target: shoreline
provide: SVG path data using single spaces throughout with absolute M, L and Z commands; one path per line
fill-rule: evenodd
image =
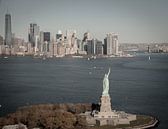
M 146 125 L 142 125 L 133 127 L 133 129 L 148 129 L 157 127 L 159 123 L 159 120 L 155 118 L 154 117 L 154 121 L 152 121 L 148 124 Z
M 65 55 L 51 56 L 45 56 L 35 55 L 37 56 L 33 55 L 0 55 L 0 57 L 6 58 L 11 57 L 25 57 L 40 58 L 85 58 L 83 59 L 88 58 L 92 59 L 101 58 L 119 58 L 126 57 L 127 58 L 134 57 L 137 55 L 127 54 L 125 55 L 113 55 L 109 56 L 105 55 Z
M 138 57 L 136 56 L 140 54 L 141 56 L 141 53 L 137 54 L 139 53 L 136 54 L 132 54 L 120 55 L 110 55 L 112 56 L 108 55 L 110 56 L 104 55 L 79 55 L 81 54 L 77 55 L 79 54 L 70 55 L 50 56 L 44 56 L 36 55 L 38 56 L 32 55 L 0 55 L 0 58 L 2 58 L 6 59 L 12 57 L 30 57 L 36 59 L 36 58 L 39 59 L 44 59 L 42 60 L 51 59 L 56 59 L 65 58 L 80 59 L 87 59 L 89 60 L 108 58 L 106 59 L 111 58 L 129 58 Z M 163 54 L 167 55 L 168 53 L 143 53 L 143 54 L 148 56 L 152 54 L 163 55 Z
M 1 128 L 8 125 L 19 125 L 20 123 L 25 125 L 28 129 L 31 128 L 40 128 L 44 127 L 43 129 L 47 128 L 49 126 L 54 126 L 51 128 L 56 128 L 59 124 L 62 128 L 63 129 L 65 125 L 67 127 L 65 129 L 77 129 L 81 127 L 84 129 L 86 128 L 89 129 L 117 129 L 121 128 L 130 129 L 147 129 L 156 127 L 159 123 L 159 121 L 156 117 L 145 115 L 140 115 L 136 114 L 137 116 L 137 120 L 132 123 L 128 125 L 124 125 L 112 126 L 111 125 L 107 126 L 96 126 L 98 125 L 92 126 L 88 126 L 84 118 L 79 116 L 79 114 L 87 111 L 91 111 L 91 104 L 89 103 L 75 103 L 77 104 L 69 103 L 62 103 L 58 104 L 42 104 L 26 106 L 18 108 L 15 112 L 8 114 L 4 117 L 0 117 L 0 128 Z M 56 121 L 56 125 L 52 124 Z M 75 123 L 79 123 L 74 126 L 74 122 Z M 37 126 L 42 125 L 39 127 Z M 63 122 L 62 124 L 60 123 Z

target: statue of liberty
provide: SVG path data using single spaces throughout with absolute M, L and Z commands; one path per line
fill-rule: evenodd
M 109 70 L 107 74 L 105 74 L 103 81 L 103 89 L 102 96 L 109 96 L 109 79 L 108 79 L 110 72 L 110 67 Z

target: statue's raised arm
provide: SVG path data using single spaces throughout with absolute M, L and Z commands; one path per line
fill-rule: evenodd
M 111 69 L 110 71 L 110 67 L 107 75 L 108 76 L 109 76 Z

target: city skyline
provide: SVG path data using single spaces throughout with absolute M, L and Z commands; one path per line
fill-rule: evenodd
M 57 0 L 58 1 L 51 0 L 47 1 L 43 0 L 28 1 L 24 0 L 17 0 L 13 1 L 7 0 L 0 0 L 0 35 L 4 36 L 5 30 L 4 26 L 5 22 L 4 17 L 8 10 L 11 15 L 12 19 L 12 32 L 18 37 L 24 38 L 28 42 L 28 28 L 30 23 L 37 23 L 40 27 L 42 31 L 46 31 L 51 32 L 52 38 L 61 29 L 63 33 L 67 30 L 77 30 L 77 37 L 82 38 L 85 32 L 89 31 L 93 38 L 96 38 L 103 41 L 107 33 L 112 32 L 119 34 L 120 38 L 120 42 L 136 42 L 134 43 L 143 42 L 168 42 L 167 34 L 168 32 L 168 14 L 166 13 L 168 10 L 166 6 L 168 2 L 164 0 L 159 1 L 153 0 L 152 2 L 146 1 L 129 0 L 125 1 L 121 0 L 117 1 L 116 0 L 110 1 L 109 0 L 103 1 L 96 0 L 88 1 L 78 1 L 74 0 L 66 1 L 65 0 L 61 1 Z

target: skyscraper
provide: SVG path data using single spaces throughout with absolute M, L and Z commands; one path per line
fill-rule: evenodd
M 39 43 L 40 43 L 39 47 L 39 51 L 42 52 L 43 52 L 44 42 L 44 32 L 42 31 L 40 31 Z
M 87 40 L 87 54 L 90 55 L 94 55 L 95 53 L 95 48 L 96 40 L 92 39 L 93 40 Z
M 114 47 L 113 45 L 113 51 L 114 53 L 112 54 L 117 55 L 118 55 L 118 36 L 119 35 L 115 34 L 113 36 L 113 43 Z
M 87 43 L 88 45 L 87 41 L 92 39 L 91 38 L 91 37 L 89 32 L 85 32 L 87 33 L 84 33 L 84 36 L 82 42 L 82 51 L 87 51 Z
M 62 37 L 63 35 L 60 29 L 56 35 L 56 40 L 57 42 L 62 41 Z
M 3 38 L 0 34 L 0 45 L 3 45 Z
M 90 55 L 96 55 L 94 54 L 98 55 L 102 55 L 103 54 L 102 41 L 100 41 L 96 39 L 91 39 L 93 40 L 87 40 L 87 54 Z
M 40 40 L 39 38 L 41 44 L 42 43 L 44 42 L 44 32 L 42 31 L 40 31 Z
M 103 54 L 112 55 L 112 34 L 110 33 L 108 34 L 107 35 L 107 36 L 104 41 L 104 48 L 105 46 L 104 51 L 105 53 Z
M 50 42 L 50 32 L 44 32 L 44 41 Z
M 12 37 L 11 24 L 11 15 L 10 14 L 6 14 L 5 17 L 5 45 L 9 45 L 10 46 L 12 41 Z
M 96 48 L 95 49 L 96 55 L 102 55 L 103 53 L 102 41 L 96 40 L 96 47 L 95 45 Z
M 109 33 L 108 35 L 107 33 L 107 36 L 104 40 L 104 54 L 109 55 L 118 55 L 118 35 L 117 35 L 113 33 Z
M 28 36 L 29 40 L 30 44 L 31 43 L 33 47 L 35 47 L 35 43 L 36 37 L 37 36 L 41 35 L 38 33 L 40 33 L 39 30 L 39 26 L 36 25 L 38 24 L 32 23 L 30 24 L 29 33 L 29 38 Z

